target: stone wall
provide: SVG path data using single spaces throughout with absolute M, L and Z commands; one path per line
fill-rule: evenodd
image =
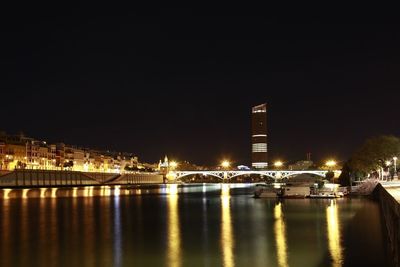
M 159 184 L 163 183 L 163 176 L 156 173 L 133 173 L 129 174 L 107 173 L 94 173 L 88 172 L 66 171 L 40 170 L 13 170 L 15 171 L 0 172 L 0 188 L 20 187 L 21 188 L 44 187 L 65 186 L 88 185 L 97 185 L 118 184 L 122 185 L 137 184 Z
M 38 170 L 15 170 L 0 176 L 0 187 L 19 187 L 23 188 L 36 187 L 57 186 L 80 185 L 97 185 L 101 183 L 95 179 L 84 174 L 80 172 L 66 171 L 39 170 Z
M 379 201 L 382 213 L 384 220 L 385 227 L 387 231 L 387 235 L 389 240 L 389 244 L 392 254 L 394 257 L 395 266 L 400 266 L 400 251 L 399 253 L 400 245 L 400 205 L 394 197 L 380 184 L 378 184 L 373 192 L 373 196 Z

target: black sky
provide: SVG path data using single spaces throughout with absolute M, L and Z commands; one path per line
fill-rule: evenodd
M 304 18 L 300 16 L 288 18 L 277 14 L 252 15 L 235 12 L 207 12 L 197 9 L 158 9 L 151 12 L 137 11 L 128 15 L 113 16 L 78 14 L 51 16 L 44 14 L 11 14 L 2 22 L 0 100 L 1 123 L 0 128 L 11 133 L 22 131 L 33 137 L 90 147 L 135 152 L 141 160 L 153 162 L 167 154 L 180 160 L 187 160 L 200 164 L 215 164 L 223 157 L 229 157 L 237 163 L 250 163 L 250 107 L 267 101 L 270 159 L 281 158 L 287 161 L 303 160 L 308 151 L 316 161 L 331 157 L 345 160 L 366 137 L 379 134 L 400 134 L 398 119 L 400 90 L 400 45 L 399 26 L 368 16 L 345 18 L 324 14 Z

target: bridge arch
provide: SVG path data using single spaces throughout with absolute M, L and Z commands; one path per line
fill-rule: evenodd
M 255 171 L 249 171 L 247 172 L 239 172 L 234 174 L 230 176 L 228 176 L 228 179 L 232 179 L 232 178 L 241 176 L 255 174 L 261 176 L 267 176 L 267 177 L 275 179 L 276 177 L 274 175 L 267 173 L 262 173 Z

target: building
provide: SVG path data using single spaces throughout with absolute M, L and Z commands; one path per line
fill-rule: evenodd
M 264 169 L 268 167 L 268 161 L 267 132 L 267 107 L 266 103 L 252 107 L 252 167 L 258 169 Z
M 309 160 L 301 160 L 303 161 L 298 161 L 293 164 L 291 164 L 288 166 L 289 170 L 293 171 L 306 170 L 310 169 L 313 165 L 313 161 Z
M 48 144 L 44 141 L 40 141 L 26 136 L 22 133 L 15 135 L 9 135 L 0 130 L 0 170 L 29 169 L 58 170 L 65 170 L 91 172 L 106 172 L 121 173 L 125 171 L 126 167 L 139 169 L 140 164 L 138 159 L 133 153 L 109 151 L 100 151 L 87 148 L 82 148 L 75 146 L 62 143 L 52 144 Z

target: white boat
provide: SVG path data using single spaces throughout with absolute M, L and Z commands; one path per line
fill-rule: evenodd
M 344 193 L 338 190 L 339 186 L 338 184 L 329 183 L 325 183 L 322 188 L 318 188 L 318 186 L 316 183 L 312 188 L 311 186 L 309 198 L 339 198 L 344 196 Z
M 306 198 L 310 193 L 310 187 L 308 186 L 286 186 L 281 188 L 278 194 L 278 197 L 283 198 Z
M 337 198 L 341 197 L 340 195 L 334 192 L 321 192 L 317 194 L 311 194 L 310 193 L 309 198 Z
M 255 186 L 254 197 L 257 198 L 275 198 L 277 197 L 277 193 L 275 187 L 274 189 L 271 185 L 265 184 L 256 184 Z

